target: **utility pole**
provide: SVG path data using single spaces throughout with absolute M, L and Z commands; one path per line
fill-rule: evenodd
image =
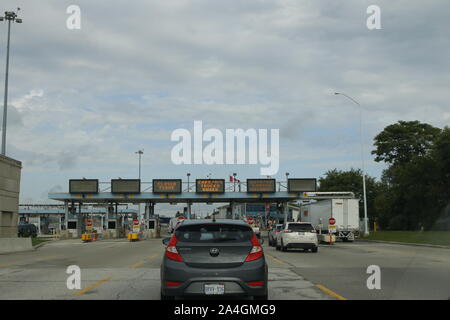
M 6 61 L 5 80 L 4 102 L 3 113 L 2 137 L 2 143 L 1 154 L 6 156 L 6 137 L 7 115 L 7 109 L 8 89 L 9 67 L 9 63 L 10 41 L 10 35 L 11 23 L 14 22 L 18 23 L 22 23 L 22 19 L 18 18 L 16 13 L 12 11 L 6 11 L 4 17 L 0 16 L 0 22 L 5 20 L 8 22 L 7 43 Z M 21 10 L 19 7 L 17 11 Z
M 139 158 L 139 181 L 141 178 L 141 157 L 144 152 L 142 151 L 144 150 L 138 150 L 138 151 L 134 153 L 138 154 Z M 141 204 L 139 201 L 138 208 L 138 215 L 140 220 L 142 220 L 141 211 Z
M 362 172 L 363 187 L 364 209 L 364 236 L 369 236 L 368 222 L 367 209 L 366 190 L 365 175 L 364 156 L 363 141 L 362 118 L 362 108 L 359 102 L 344 93 L 335 92 L 335 95 L 341 95 L 345 97 L 353 102 L 359 106 L 360 114 L 360 140 L 361 150 Z

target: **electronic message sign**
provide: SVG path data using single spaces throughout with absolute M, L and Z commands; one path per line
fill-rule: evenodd
M 95 194 L 98 193 L 98 186 L 99 184 L 98 179 L 72 179 L 70 180 L 69 181 L 69 193 L 91 194 Z
M 276 180 L 274 179 L 247 179 L 247 192 L 254 193 L 272 193 L 276 192 Z
M 197 179 L 196 182 L 196 193 L 224 193 L 225 191 L 225 180 L 223 179 Z
M 305 178 L 303 179 L 288 179 L 288 192 L 316 192 L 317 187 L 317 183 L 315 178 Z
M 157 194 L 180 193 L 182 192 L 182 180 L 180 179 L 154 179 L 152 184 L 153 188 L 153 193 Z
M 129 194 L 140 193 L 140 179 L 112 179 L 111 182 L 111 193 Z

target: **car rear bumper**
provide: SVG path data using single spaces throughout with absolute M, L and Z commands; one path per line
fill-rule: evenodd
M 214 297 L 229 296 L 259 296 L 267 294 L 267 266 L 264 259 L 265 258 L 250 262 L 245 262 L 240 266 L 232 268 L 220 269 L 195 268 L 187 266 L 184 262 L 176 262 L 165 258 L 161 267 L 161 293 L 167 296 L 210 296 Z M 224 284 L 225 290 L 224 295 L 204 295 L 204 284 Z M 182 282 L 178 287 L 166 286 L 166 281 L 177 282 Z M 248 282 L 264 281 L 262 286 L 250 286 Z
M 290 248 L 296 248 L 307 249 L 311 249 L 317 247 L 317 244 L 315 243 L 289 243 L 285 245 L 287 246 L 285 247 Z

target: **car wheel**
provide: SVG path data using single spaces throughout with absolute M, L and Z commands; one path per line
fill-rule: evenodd
M 283 242 L 281 242 L 281 251 L 286 252 L 287 251 L 287 247 L 284 246 Z
M 176 297 L 164 295 L 161 290 L 160 295 L 161 300 L 166 301 L 170 300 L 174 300 L 175 298 Z
M 264 294 L 266 295 L 258 296 L 254 296 L 253 299 L 256 300 L 268 300 L 268 294 Z
M 317 253 L 318 251 L 318 247 L 317 246 L 313 248 L 310 250 L 314 253 Z
M 275 246 L 276 248 L 276 250 L 280 250 L 280 247 L 277 242 Z

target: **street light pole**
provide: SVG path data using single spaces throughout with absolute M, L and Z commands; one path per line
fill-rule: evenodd
M 359 106 L 360 114 L 360 133 L 361 155 L 362 164 L 363 186 L 364 208 L 364 235 L 367 236 L 369 235 L 368 223 L 367 210 L 366 187 L 365 178 L 365 176 L 364 155 L 363 142 L 362 119 L 362 108 L 359 102 L 344 93 L 335 92 L 335 95 L 341 95 L 345 97 L 353 102 Z
M 144 150 L 139 150 L 136 152 L 135 153 L 139 155 L 139 181 L 141 178 L 141 157 L 144 152 L 142 151 Z M 138 207 L 138 212 L 140 220 L 142 218 L 141 213 L 141 205 L 139 202 Z
M 285 173 L 286 177 L 286 190 L 290 189 L 289 188 L 288 185 L 289 173 L 287 172 Z M 280 186 L 280 192 L 281 190 L 281 184 Z
M 142 151 L 144 150 L 139 150 L 136 152 L 135 153 L 139 155 L 139 179 L 141 179 L 141 157 L 144 152 Z
M 11 22 L 22 23 L 22 19 L 17 18 L 17 14 L 14 12 L 10 12 L 6 11 L 4 17 L 0 17 L 0 21 L 7 20 L 8 22 L 7 45 L 6 61 L 5 80 L 4 103 L 3 114 L 2 137 L 2 143 L 1 154 L 6 156 L 6 136 L 7 114 L 7 108 L 8 88 L 9 66 L 9 62 L 10 40 L 10 36 Z M 17 9 L 20 10 L 20 8 Z

